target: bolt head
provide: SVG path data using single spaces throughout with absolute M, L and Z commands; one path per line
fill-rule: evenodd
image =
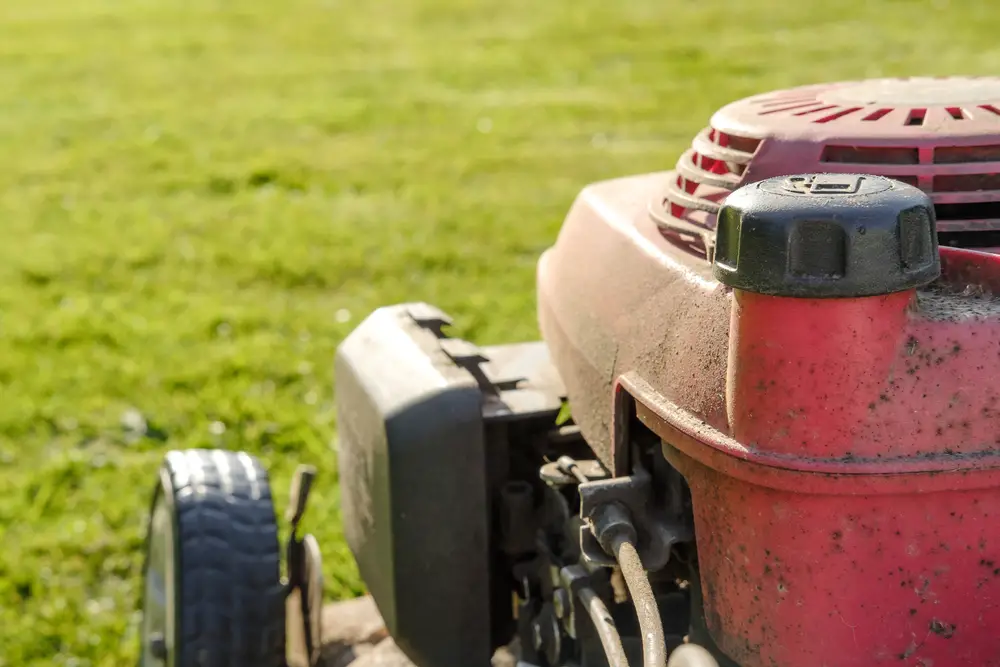
M 151 656 L 160 661 L 165 661 L 167 657 L 167 649 L 165 639 L 163 635 L 159 633 L 155 633 L 150 636 L 148 640 L 148 650 Z

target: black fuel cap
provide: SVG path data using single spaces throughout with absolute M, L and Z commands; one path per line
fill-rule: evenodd
M 941 275 L 933 203 L 927 194 L 912 186 L 881 176 L 854 174 L 806 174 L 767 179 L 739 188 L 728 196 L 717 217 L 717 236 L 713 268 L 716 279 L 732 288 L 770 295 L 819 298 L 846 298 L 886 294 L 927 285 Z

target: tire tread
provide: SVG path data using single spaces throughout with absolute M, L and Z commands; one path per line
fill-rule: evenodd
M 178 635 L 180 650 L 176 667 L 280 667 L 285 662 L 285 592 L 280 577 L 280 549 L 276 520 L 267 473 L 255 456 L 223 450 L 194 449 L 170 452 L 164 462 L 172 482 L 178 534 L 177 554 L 179 626 Z

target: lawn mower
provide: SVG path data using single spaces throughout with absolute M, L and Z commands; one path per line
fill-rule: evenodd
M 1000 351 L 1000 163 L 1000 78 L 909 78 L 820 84 L 748 97 L 718 110 L 671 171 L 625 177 L 583 188 L 537 268 L 538 318 L 543 341 L 485 347 L 449 335 L 450 317 L 432 304 L 412 302 L 377 309 L 340 344 L 335 361 L 339 467 L 345 537 L 393 639 L 417 667 L 485 667 L 501 647 L 513 647 L 522 663 L 547 667 L 872 667 L 984 667 L 1000 665 Z M 292 495 L 284 560 L 265 470 L 244 453 L 199 450 L 167 454 L 154 500 L 149 533 L 143 632 L 144 664 L 278 666 L 292 641 L 315 663 L 321 582 L 317 543 L 297 530 L 314 473 L 302 468 Z

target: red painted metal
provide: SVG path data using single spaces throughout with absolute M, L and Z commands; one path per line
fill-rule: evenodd
M 721 649 L 744 667 L 818 665 L 859 667 L 886 662 L 901 665 L 967 667 L 999 665 L 1000 661 L 1000 545 L 1000 433 L 995 415 L 998 394 L 981 388 L 994 385 L 992 361 L 1000 350 L 1000 302 L 979 295 L 999 287 L 1000 256 L 943 248 L 944 277 L 932 290 L 858 299 L 793 299 L 736 292 L 732 305 L 727 392 L 730 434 L 722 433 L 661 396 L 635 373 L 621 377 L 618 390 L 642 397 L 638 416 L 664 439 L 666 456 L 687 478 L 692 492 L 707 623 Z
M 1000 349 L 1000 309 L 990 302 L 979 316 L 959 299 L 928 308 L 913 291 L 862 299 L 828 300 L 786 299 L 736 292 L 732 310 L 727 403 L 733 437 L 753 450 L 774 458 L 790 457 L 802 464 L 867 464 L 870 492 L 858 496 L 848 487 L 816 493 L 808 474 L 782 491 L 728 477 L 725 466 L 682 465 L 696 497 L 700 563 L 711 624 L 727 653 L 749 665 L 867 665 L 881 661 L 920 665 L 1000 665 L 1000 532 L 1000 488 L 969 492 L 987 479 L 996 484 L 999 435 L 992 414 L 998 407 L 996 394 L 979 390 L 994 381 L 994 360 Z M 953 274 L 995 273 L 1000 258 L 947 251 L 952 293 L 970 286 Z M 931 492 L 919 489 L 916 478 L 945 471 L 951 487 Z M 899 461 L 915 464 L 910 472 L 891 472 Z
M 1000 667 L 1000 376 L 1000 256 L 942 247 L 942 280 L 929 288 L 879 298 L 806 300 L 735 293 L 714 281 L 706 258 L 663 230 L 675 190 L 689 195 L 691 206 L 713 197 L 718 204 L 735 184 L 746 178 L 815 171 L 824 148 L 809 140 L 786 143 L 811 117 L 792 115 L 780 121 L 787 131 L 746 139 L 746 125 L 732 124 L 704 133 L 702 149 L 714 145 L 713 163 L 699 159 L 697 168 L 718 177 L 707 196 L 706 184 L 678 184 L 679 170 L 589 185 L 574 204 L 555 244 L 538 263 L 539 324 L 573 405 L 573 416 L 599 458 L 618 475 L 628 471 L 625 431 L 634 413 L 664 441 L 664 454 L 685 476 L 691 488 L 708 627 L 719 646 L 742 667 L 869 667 L 880 663 L 913 667 Z M 924 126 L 907 125 L 890 112 L 859 110 L 814 125 L 834 146 L 916 148 L 916 163 L 903 165 L 922 177 L 958 164 L 956 174 L 1000 172 L 990 145 L 1000 145 L 1000 118 L 977 100 L 992 91 L 969 84 L 968 100 L 942 106 L 920 101 Z M 705 208 L 684 208 L 687 240 L 714 239 Z M 934 192 L 936 205 L 999 201 L 994 191 Z M 834 135 L 852 119 L 872 125 L 894 122 L 883 138 Z M 844 169 L 883 174 L 900 166 L 845 164 Z M 868 160 L 863 149 L 833 155 Z M 765 158 L 772 148 L 785 157 L 772 162 Z M 961 86 L 943 85 L 956 100 Z M 960 121 L 949 108 L 967 109 Z M 819 86 L 809 93 L 835 94 Z M 946 123 L 967 123 L 960 132 Z M 903 160 L 889 150 L 880 157 Z
M 765 296 L 736 290 L 732 306 L 727 387 L 727 411 L 732 437 L 749 447 L 775 455 L 814 458 L 823 460 L 884 457 L 916 453 L 909 448 L 926 444 L 901 441 L 896 419 L 913 417 L 910 404 L 901 404 L 907 415 L 885 414 L 900 405 L 896 383 L 920 384 L 921 378 L 897 368 L 897 351 L 903 348 L 909 307 L 915 296 L 915 290 L 881 296 L 846 299 L 802 299 Z
M 1000 230 L 1000 107 L 1000 77 L 943 77 L 831 82 L 765 93 L 733 102 L 719 109 L 678 160 L 653 210 L 663 234 L 678 246 L 710 259 L 714 242 L 715 216 L 726 196 L 738 187 L 770 177 L 798 173 L 861 171 L 888 176 L 922 188 L 939 206 L 939 226 L 943 231 Z

